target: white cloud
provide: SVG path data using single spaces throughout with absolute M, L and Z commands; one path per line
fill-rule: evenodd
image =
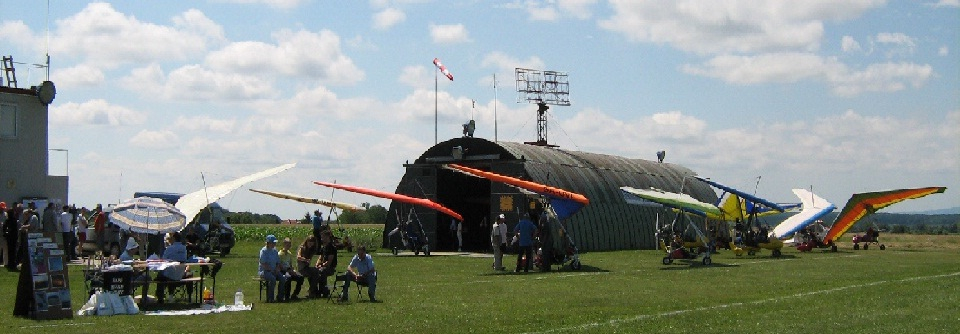
M 431 24 L 429 27 L 431 37 L 434 43 L 443 44 L 461 43 L 470 41 L 469 34 L 466 28 L 462 24 L 446 25 L 439 25 Z
M 189 10 L 174 18 L 172 27 L 141 21 L 133 16 L 118 12 L 108 3 L 92 3 L 73 16 L 57 21 L 55 31 L 50 40 L 51 53 L 64 54 L 87 59 L 89 64 L 99 64 L 106 68 L 112 68 L 121 64 L 176 60 L 182 60 L 201 55 L 209 45 L 223 41 L 223 29 L 197 10 Z
M 955 8 L 960 7 L 960 0 L 940 0 L 936 3 L 931 5 L 931 6 L 939 8 Z
M 165 149 L 167 150 L 178 149 L 180 144 L 178 136 L 169 130 L 157 131 L 153 131 L 144 129 L 139 132 L 129 140 L 129 144 L 134 147 L 161 150 Z
M 196 116 L 188 117 L 180 116 L 175 120 L 173 125 L 175 128 L 193 132 L 203 132 L 207 133 L 211 132 L 218 133 L 230 133 L 234 131 L 236 127 L 236 119 L 219 119 L 203 115 L 205 116 Z
M 807 52 L 817 50 L 824 33 L 823 21 L 852 18 L 873 7 L 882 5 L 885 1 L 823 1 L 813 2 L 775 1 L 765 2 L 761 5 L 751 1 L 673 1 L 669 2 L 630 0 L 616 0 L 611 2 L 615 14 L 599 22 L 601 28 L 620 33 L 632 41 L 669 44 L 677 49 L 702 54 L 743 53 L 781 51 L 802 51 Z
M 121 79 L 124 88 L 151 99 L 206 101 L 239 101 L 275 97 L 278 93 L 271 85 L 272 80 L 251 80 L 250 76 L 241 74 L 217 72 L 198 65 L 188 65 L 174 70 L 166 76 L 158 65 L 154 64 L 143 68 L 134 69 L 129 76 Z
M 914 53 L 916 46 L 915 39 L 902 33 L 879 33 L 876 37 L 876 42 L 882 45 L 886 45 L 890 48 L 887 53 L 887 57 L 900 56 L 908 56 Z
M 833 87 L 833 92 L 841 96 L 853 96 L 865 92 L 891 92 L 903 90 L 909 85 L 915 88 L 921 87 L 930 77 L 934 73 L 931 65 L 924 65 L 909 63 L 881 63 L 879 64 L 872 64 L 860 71 L 842 71 L 825 73 L 829 82 Z
M 779 53 L 777 54 L 763 54 L 756 56 L 718 56 L 699 66 L 685 65 L 682 69 L 685 73 L 717 78 L 727 82 L 739 84 L 754 84 L 770 82 L 790 83 L 810 79 L 820 80 L 830 85 L 834 93 L 841 96 L 853 96 L 866 92 L 890 92 L 903 90 L 909 86 L 916 88 L 921 87 L 933 74 L 932 66 L 909 63 L 884 63 L 872 64 L 861 70 L 854 70 L 832 58 L 823 58 L 817 55 L 801 53 Z
M 538 57 L 532 56 L 526 60 L 522 60 L 499 51 L 495 51 L 484 55 L 481 65 L 485 67 L 495 67 L 501 70 L 507 70 L 511 72 L 516 68 L 542 69 L 545 65 L 544 61 Z
M 402 22 L 405 20 L 406 16 L 404 12 L 398 9 L 394 8 L 387 8 L 373 15 L 373 28 L 380 30 L 386 30 L 393 26 Z
M 841 43 L 841 48 L 843 52 L 858 52 L 862 50 L 860 44 L 853 37 L 849 36 L 843 36 Z
M 79 64 L 75 66 L 61 69 L 53 68 L 51 75 L 51 80 L 55 82 L 58 88 L 100 86 L 105 80 L 105 75 L 101 69 L 87 64 Z
M 949 54 L 949 47 L 945 45 L 943 46 L 941 46 L 938 50 L 938 55 L 941 56 L 948 56 Z
M 433 86 L 433 81 L 430 73 L 425 66 L 419 65 L 414 66 L 405 66 L 401 71 L 398 81 L 406 86 L 418 89 L 426 89 Z M 435 67 L 431 67 L 430 70 L 435 70 Z
M 214 0 L 220 2 L 230 3 L 245 4 L 258 4 L 260 3 L 268 5 L 268 6 L 280 9 L 290 9 L 294 8 L 299 7 L 304 0 Z
M 595 0 L 557 0 L 557 5 L 564 13 L 581 20 L 590 18 L 592 15 L 591 7 L 598 1 Z
M 727 55 L 714 57 L 700 66 L 686 65 L 682 68 L 685 73 L 718 78 L 727 82 L 739 84 L 752 84 L 770 82 L 790 83 L 813 77 L 820 76 L 823 72 L 841 65 L 831 60 L 825 59 L 816 55 L 807 53 L 774 53 L 755 56 L 737 56 Z
M 559 19 L 560 15 L 555 7 L 545 6 L 539 6 L 539 4 L 534 3 L 530 3 L 526 6 L 526 10 L 529 15 L 530 20 L 539 21 L 554 21 Z
M 17 45 L 32 47 L 35 49 L 42 47 L 35 42 L 38 40 L 29 27 L 22 21 L 5 21 L 0 23 L 0 40 L 4 40 L 5 42 Z
M 318 33 L 306 31 L 294 31 L 283 29 L 272 34 L 276 44 L 270 44 L 253 41 L 234 42 L 217 51 L 211 52 L 204 60 L 212 69 L 223 72 L 272 77 L 278 74 L 289 76 L 315 79 L 329 84 L 346 85 L 354 84 L 364 79 L 364 72 L 355 65 L 351 59 L 343 54 L 340 48 L 340 38 L 330 30 L 323 30 Z
M 146 121 L 146 116 L 143 112 L 136 111 L 123 107 L 111 104 L 105 100 L 101 99 L 96 99 L 81 103 L 69 102 L 61 104 L 51 104 L 49 120 L 51 124 L 57 127 L 66 126 L 89 125 L 101 125 L 118 126 L 137 125 L 142 124 Z

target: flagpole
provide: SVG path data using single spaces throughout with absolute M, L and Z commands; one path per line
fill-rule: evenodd
M 438 136 L 437 134 L 438 130 L 438 124 L 437 126 L 438 120 L 438 76 L 437 71 L 433 71 L 435 72 L 435 146 L 438 142 Z
M 493 77 L 493 84 L 495 92 L 494 108 L 495 114 L 495 142 L 499 141 L 498 140 L 497 133 L 498 135 L 498 130 L 497 109 L 498 100 L 497 91 L 497 86 L 496 75 L 494 72 Z

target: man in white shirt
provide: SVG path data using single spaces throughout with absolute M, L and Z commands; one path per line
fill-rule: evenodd
M 59 225 L 62 236 L 63 244 L 67 257 L 71 260 L 76 259 L 76 249 L 74 240 L 73 225 L 74 216 L 70 211 L 70 207 L 64 204 L 63 210 L 59 217 Z
M 503 252 L 505 251 L 507 240 L 507 228 L 504 214 L 500 214 L 493 225 L 491 231 L 491 239 L 490 239 L 494 254 L 494 261 L 493 266 L 494 270 L 501 271 L 506 270 L 502 264 Z

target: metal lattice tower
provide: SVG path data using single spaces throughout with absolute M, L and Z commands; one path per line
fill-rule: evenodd
M 548 144 L 546 111 L 550 108 L 548 105 L 569 106 L 569 85 L 567 73 L 554 71 L 544 71 L 520 68 L 516 68 L 515 72 L 518 97 L 517 103 L 527 102 L 538 104 L 537 131 L 537 141 L 525 143 L 543 146 L 553 146 Z

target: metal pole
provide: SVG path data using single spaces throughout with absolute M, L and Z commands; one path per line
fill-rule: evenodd
M 496 75 L 494 72 L 493 77 L 493 82 L 495 93 L 494 107 L 495 115 L 495 142 L 499 141 L 498 140 L 498 129 L 497 108 L 498 101 L 497 86 Z
M 438 120 L 438 76 L 437 71 L 435 71 L 435 146 L 438 142 L 438 124 L 437 126 Z

